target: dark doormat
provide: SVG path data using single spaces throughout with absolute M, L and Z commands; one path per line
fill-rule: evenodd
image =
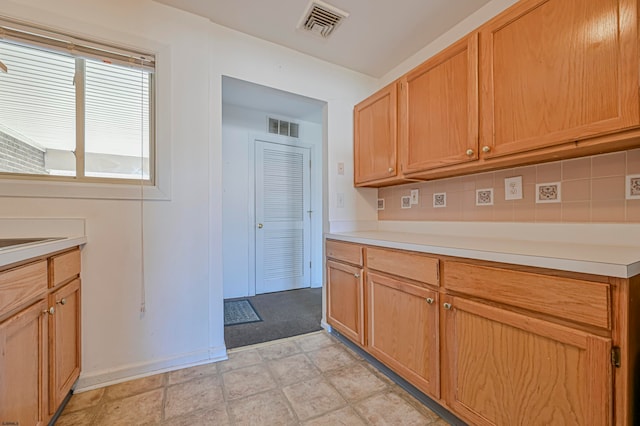
M 322 306 L 322 288 L 307 288 L 274 293 L 262 294 L 247 298 L 228 300 L 249 300 L 261 317 L 262 322 L 247 323 L 224 327 L 225 343 L 228 349 L 256 344 L 321 330 Z
M 258 322 L 263 321 L 248 299 L 241 299 L 239 300 L 234 300 L 224 301 L 224 325 L 227 326 Z

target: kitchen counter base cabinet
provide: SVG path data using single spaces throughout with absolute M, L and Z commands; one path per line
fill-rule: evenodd
M 327 316 L 329 324 L 372 356 L 448 410 L 470 424 L 483 426 L 528 424 L 555 425 L 631 426 L 639 423 L 637 403 L 640 384 L 640 274 L 627 279 L 431 254 L 327 239 Z M 362 287 L 362 275 L 366 278 L 366 287 Z
M 21 311 L 0 324 L 0 423 L 5 424 L 28 425 L 45 425 L 48 418 L 45 413 L 46 397 L 46 387 L 41 385 L 46 381 L 47 371 L 45 344 L 47 336 L 46 319 L 46 313 L 47 305 L 45 300 L 41 300 L 31 306 Z
M 361 345 L 365 345 L 364 322 L 364 292 L 363 271 L 361 267 L 354 266 L 332 261 L 327 261 L 327 320 L 329 324 L 349 339 Z
M 48 256 L 35 259 L 25 264 L 8 265 L 0 271 L 0 306 L 0 423 L 22 425 L 47 425 L 68 394 L 80 373 L 80 252 L 77 248 Z
M 367 273 L 368 295 L 368 339 L 367 348 L 368 352 L 422 391 L 435 398 L 439 397 L 438 327 L 437 323 L 438 313 L 437 292 L 398 280 L 373 273 Z
M 444 398 L 453 411 L 472 424 L 482 425 L 544 424 L 610 425 L 612 420 L 611 390 L 612 386 L 611 339 L 602 337 L 461 298 L 447 296 L 443 298 L 444 345 L 443 370 L 448 372 L 443 382 Z

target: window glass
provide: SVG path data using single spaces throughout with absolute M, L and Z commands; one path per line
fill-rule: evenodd
M 75 175 L 75 158 L 73 154 L 76 144 L 76 115 L 74 77 L 75 73 L 75 58 L 31 47 L 27 47 L 0 41 L 0 60 L 6 65 L 8 72 L 0 72 L 0 172 L 45 175 Z
M 150 149 L 149 116 L 150 74 L 144 70 L 128 68 L 121 66 L 86 60 L 85 80 L 85 175 L 97 177 L 117 177 L 135 179 L 149 179 L 149 153 Z

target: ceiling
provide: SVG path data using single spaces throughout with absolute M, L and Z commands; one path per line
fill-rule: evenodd
M 271 0 L 267 1 L 243 0 L 155 0 L 162 3 L 203 16 L 218 24 L 307 54 L 338 65 L 378 78 L 382 76 L 488 2 L 489 0 L 408 0 L 393 1 L 385 0 L 325 0 L 331 5 L 350 14 L 327 40 L 296 28 L 309 4 L 308 0 Z

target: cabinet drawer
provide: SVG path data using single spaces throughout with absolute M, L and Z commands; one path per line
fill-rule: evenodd
M 444 286 L 448 289 L 490 300 L 578 322 L 610 329 L 610 284 L 586 281 L 497 268 L 474 265 L 458 262 L 444 262 Z
M 54 287 L 60 284 L 64 283 L 80 274 L 80 267 L 81 263 L 80 250 L 76 249 L 50 258 L 50 287 Z
M 40 293 L 44 293 L 47 288 L 47 262 L 44 260 L 33 263 L 5 271 L 0 274 L 0 316 L 9 311 L 37 297 Z
M 416 253 L 408 252 L 402 252 L 376 248 L 366 248 L 367 268 L 403 277 L 433 285 L 439 285 L 439 260 Z
M 362 247 L 358 245 L 340 242 L 333 240 L 326 240 L 326 257 L 342 261 L 361 266 L 363 265 Z

